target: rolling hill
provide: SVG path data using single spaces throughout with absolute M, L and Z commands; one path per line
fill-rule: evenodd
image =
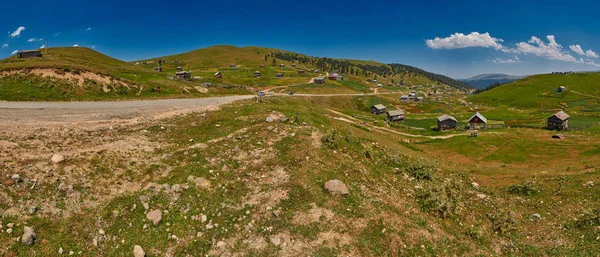
M 108 56 L 88 48 L 61 47 L 48 49 L 43 58 L 28 58 L 20 59 L 15 56 L 0 60 L 0 100 L 13 100 L 24 101 L 41 100 L 50 101 L 81 100 L 138 99 L 193 97 L 199 97 L 232 94 L 251 94 L 255 89 L 285 88 L 293 86 L 310 84 L 313 77 L 326 76 L 331 72 L 336 71 L 346 75 L 346 80 L 326 82 L 333 92 L 346 93 L 368 93 L 380 83 L 386 85 L 447 85 L 463 90 L 474 89 L 466 84 L 441 75 L 430 73 L 414 67 L 397 64 L 388 65 L 371 61 L 348 60 L 314 57 L 272 48 L 223 46 L 214 46 L 185 53 L 134 62 L 125 62 Z M 186 80 L 174 78 L 178 67 L 190 72 L 193 76 Z M 261 78 L 254 78 L 253 73 L 260 70 L 262 74 Z M 223 74 L 222 78 L 213 77 L 216 72 Z M 153 69 L 159 66 L 163 69 L 160 73 Z M 401 87 L 386 87 L 390 90 L 397 90 Z M 283 74 L 283 78 L 276 78 L 276 74 Z
M 312 76 L 324 75 L 326 72 L 337 71 L 363 83 L 373 85 L 379 83 L 386 85 L 393 84 L 411 85 L 416 84 L 445 84 L 463 90 L 473 90 L 472 86 L 445 76 L 428 72 L 411 66 L 396 64 L 385 64 L 373 61 L 341 59 L 322 57 L 313 57 L 288 51 L 270 48 L 252 47 L 240 47 L 225 45 L 219 45 L 180 54 L 160 57 L 138 61 L 147 63 L 146 68 L 151 68 L 159 60 L 164 60 L 168 70 L 174 70 L 178 65 L 185 70 L 207 76 L 209 72 L 223 71 L 233 72 L 228 68 L 230 64 L 235 64 L 238 73 L 242 70 L 246 70 L 246 77 L 251 77 L 253 72 L 260 69 L 261 65 L 265 65 L 268 71 L 275 69 L 271 74 L 288 72 L 291 77 L 296 76 L 298 68 L 309 71 L 320 70 Z M 235 82 L 241 83 L 248 82 L 247 80 L 230 80 L 231 84 Z M 286 69 L 281 69 L 280 64 L 284 64 Z M 297 65 L 296 69 L 291 69 L 293 64 Z
M 503 84 L 511 82 L 527 77 L 528 76 L 518 76 L 502 74 L 482 74 L 466 79 L 459 79 L 457 80 L 466 83 L 475 87 L 479 89 L 483 89 L 488 87 L 494 84 Z
M 600 97 L 600 73 L 572 73 L 568 74 L 548 74 L 536 75 L 503 85 L 470 97 L 466 100 L 476 103 L 497 106 L 509 106 L 519 108 L 536 108 L 541 109 L 564 108 L 571 108 L 575 107 L 588 108 L 598 106 L 598 100 Z M 558 86 L 564 86 L 568 89 L 564 92 L 558 92 Z

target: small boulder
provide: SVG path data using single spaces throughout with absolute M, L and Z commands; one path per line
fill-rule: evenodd
M 14 174 L 11 178 L 15 183 L 19 183 L 21 182 L 21 178 L 19 174 Z
M 324 186 L 331 194 L 336 194 L 347 195 L 350 193 L 349 192 L 345 184 L 341 181 L 336 179 L 337 180 L 330 180 L 325 183 Z
M 541 215 L 539 213 L 535 213 L 532 215 L 534 219 L 539 220 L 537 219 L 541 219 Z
M 281 243 L 281 238 L 277 237 L 271 237 L 270 240 L 270 242 L 276 246 L 279 246 Z
M 153 210 L 146 214 L 146 216 L 149 220 L 153 222 L 154 225 L 157 225 L 162 219 L 162 214 L 160 210 Z
M 215 245 L 220 248 L 222 247 L 224 247 L 228 244 L 227 243 L 223 241 L 220 241 Z
M 35 244 L 36 234 L 33 228 L 25 226 L 24 229 L 24 233 L 21 238 L 21 241 L 23 245 L 27 245 L 29 246 Z
M 471 183 L 474 188 L 480 188 L 480 185 L 478 183 L 474 182 Z
M 52 156 L 51 161 L 56 164 L 57 164 L 64 161 L 65 159 L 64 155 L 56 154 Z
M 138 245 L 135 245 L 134 248 L 134 257 L 145 257 L 146 255 L 142 247 Z
M 274 121 L 272 117 L 271 118 L 270 116 L 266 118 L 266 122 L 268 123 L 272 123 Z

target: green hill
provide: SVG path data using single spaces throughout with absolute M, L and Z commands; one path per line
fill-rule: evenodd
M 167 71 L 174 71 L 178 66 L 185 70 L 208 78 L 218 71 L 223 72 L 223 79 L 212 81 L 216 83 L 249 84 L 268 84 L 275 85 L 304 84 L 307 78 L 318 76 L 324 76 L 329 72 L 337 71 L 351 79 L 373 87 L 380 83 L 386 85 L 390 84 L 413 85 L 429 84 L 434 85 L 448 85 L 463 90 L 475 89 L 472 86 L 438 74 L 430 73 L 414 67 L 398 64 L 392 64 L 388 65 L 373 61 L 352 60 L 321 57 L 313 57 L 288 51 L 270 48 L 252 47 L 239 47 L 223 45 L 200 49 L 185 53 L 139 61 L 146 63 L 145 68 L 153 68 L 159 59 L 167 62 L 163 65 Z M 279 81 L 268 80 L 274 78 L 276 73 L 283 73 L 286 79 Z M 257 70 L 263 72 L 262 79 L 253 79 L 252 73 Z M 306 74 L 299 74 L 297 70 L 305 70 Z M 236 65 L 235 69 L 230 68 L 231 63 Z M 281 63 L 286 67 L 280 67 Z
M 195 88 L 201 84 L 170 79 L 164 74 L 133 65 L 105 55 L 88 48 L 70 48 L 50 48 L 47 53 L 43 52 L 44 58 L 26 58 L 20 59 L 15 56 L 10 57 L 0 61 L 0 100 L 93 100 L 116 99 L 180 97 L 201 96 L 211 93 L 206 90 Z M 247 90 L 233 90 L 237 93 L 243 93 Z M 217 93 L 228 93 L 213 89 Z
M 519 108 L 534 108 L 543 109 L 566 108 L 579 108 L 583 110 L 594 108 L 598 108 L 598 100 L 600 97 L 600 73 L 571 73 L 567 74 L 545 74 L 532 76 L 488 90 L 468 98 L 467 100 L 475 103 L 494 106 L 507 106 Z M 564 92 L 558 92 L 559 86 L 565 86 L 567 90 Z

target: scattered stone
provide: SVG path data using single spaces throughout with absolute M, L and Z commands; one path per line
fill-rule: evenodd
M 161 126 L 160 129 L 163 130 L 166 128 L 163 126 Z
M 134 257 L 145 257 L 146 255 L 142 247 L 138 245 L 135 245 L 134 248 Z
M 593 181 L 589 181 L 585 183 L 584 186 L 589 188 L 594 186 L 594 182 Z
M 423 186 L 417 185 L 413 188 L 415 188 L 415 190 L 419 190 L 423 188 L 421 187 Z
M 478 183 L 474 182 L 471 183 L 474 188 L 480 188 L 480 185 Z
M 212 224 L 208 224 L 204 227 L 208 230 L 209 230 L 213 228 L 214 226 Z
M 341 181 L 336 179 L 337 180 L 330 180 L 325 183 L 324 186 L 331 194 L 336 194 L 347 195 L 350 193 L 349 192 L 345 184 Z
M 157 225 L 162 219 L 162 214 L 160 210 L 152 210 L 154 211 L 150 211 L 146 216 L 148 219 L 152 221 L 154 225 Z
M 13 228 L 14 227 L 14 223 L 8 223 L 7 226 L 7 228 Z
M 226 165 L 225 164 L 222 168 L 221 172 L 222 170 L 222 172 L 226 172 L 230 170 L 230 168 Z
M 175 193 L 178 193 L 182 191 L 181 185 L 177 184 L 176 184 L 171 187 L 171 191 Z
M 54 154 L 51 159 L 52 162 L 56 164 L 57 164 L 64 161 L 65 159 L 65 157 L 59 154 Z
M 64 251 L 62 247 L 60 247 L 58 251 L 59 255 L 62 255 Z
M 203 233 L 199 231 L 200 232 L 197 232 L 196 236 L 198 237 L 202 237 Z
M 98 232 L 99 235 L 105 235 L 105 231 L 102 229 L 101 228 Z
M 308 126 L 308 123 L 306 122 L 302 122 L 303 127 L 304 126 Z
M 534 213 L 533 216 L 534 219 L 541 219 L 541 215 L 538 213 Z
M 28 208 L 28 212 L 31 214 L 35 214 L 37 211 L 37 206 L 31 206 L 29 207 Z
M 220 247 L 224 247 L 228 244 L 227 243 L 223 241 L 219 241 L 216 245 L 216 246 L 222 248 Z
M 14 174 L 11 178 L 15 183 L 19 183 L 21 182 L 21 178 L 19 174 Z
M 271 237 L 270 240 L 270 242 L 276 246 L 279 246 L 281 243 L 281 238 L 277 237 Z
M 143 206 L 145 210 L 148 210 L 149 208 L 149 204 L 147 203 L 143 203 Z
M 268 123 L 272 123 L 274 121 L 272 117 L 270 116 L 266 118 L 266 122 Z
M 162 185 L 163 189 L 166 191 L 170 191 L 171 189 L 170 185 L 166 183 Z
M 10 234 L 14 231 L 13 230 L 12 228 L 8 228 L 6 231 L 6 233 Z
M 24 233 L 21 238 L 21 241 L 23 245 L 27 245 L 29 246 L 34 244 L 35 243 L 36 235 L 35 231 L 33 228 L 25 226 L 24 229 Z
M 483 194 L 478 194 L 476 195 L 477 197 L 478 198 L 483 200 L 487 198 L 487 195 Z
M 201 219 L 201 223 L 202 221 L 203 223 L 207 221 L 207 216 L 203 214 L 200 215 Z

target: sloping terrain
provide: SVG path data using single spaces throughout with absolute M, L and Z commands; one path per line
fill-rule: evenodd
M 205 111 L 160 119 L 137 119 L 132 123 L 114 119 L 97 124 L 92 122 L 45 124 L 23 126 L 14 121 L 0 121 L 0 198 L 0 225 L 0 256 L 46 256 L 60 253 L 81 256 L 129 256 L 137 244 L 150 256 L 495 256 L 500 255 L 529 256 L 599 255 L 599 194 L 598 137 L 587 131 L 566 131 L 564 142 L 550 139 L 552 132 L 538 129 L 518 129 L 481 132 L 479 138 L 470 138 L 460 131 L 439 132 L 413 128 L 417 126 L 431 127 L 440 107 L 457 114 L 459 121 L 465 120 L 471 108 L 435 102 L 401 103 L 394 97 L 355 96 L 351 97 L 267 97 L 263 103 L 247 100 L 224 106 L 219 110 Z M 381 116 L 370 115 L 368 107 L 374 103 L 408 110 L 408 119 L 403 125 L 387 126 Z M 25 225 L 34 228 L 37 235 L 34 246 L 21 245 L 20 240 Z M 331 191 L 325 183 L 331 180 L 340 180 L 349 190 Z M 455 136 L 446 139 L 430 138 L 424 133 Z M 55 154 L 61 154 L 65 160 L 52 161 Z M 536 153 L 530 149 L 546 149 Z
M 170 79 L 167 74 L 145 69 L 107 56 L 88 48 L 50 48 L 47 53 L 43 52 L 44 58 L 26 58 L 20 59 L 15 56 L 0 61 L 0 100 L 92 100 L 144 98 L 187 97 L 194 96 L 198 97 L 217 94 L 235 93 L 242 94 L 250 92 L 242 89 L 225 90 L 218 88 L 208 89 L 204 88 L 198 89 L 204 83 Z
M 481 93 L 468 98 L 468 100 L 476 103 L 493 106 L 509 106 L 519 108 L 537 108 L 542 109 L 565 108 L 579 107 L 586 108 L 598 106 L 598 100 L 600 97 L 600 87 L 598 81 L 600 81 L 600 73 L 591 73 L 549 74 L 535 75 L 485 91 Z M 559 86 L 566 86 L 566 92 L 558 92 Z

